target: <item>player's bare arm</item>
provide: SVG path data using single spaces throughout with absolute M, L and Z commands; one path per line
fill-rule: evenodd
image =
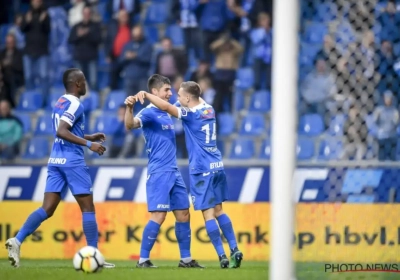
M 177 118 L 179 118 L 179 108 L 162 99 L 152 94 L 148 93 L 144 91 L 140 91 L 139 93 L 134 96 L 135 99 L 140 101 L 143 105 L 144 99 L 144 98 L 148 99 L 150 102 L 161 110 L 164 111 Z
M 125 102 L 124 102 L 127 107 L 126 109 L 124 121 L 125 125 L 125 127 L 127 130 L 136 129 L 141 127 L 141 125 L 140 121 L 136 118 L 134 118 L 134 116 L 133 107 L 136 102 L 135 98 L 132 96 L 130 96 L 126 98 Z
M 94 142 L 97 142 L 104 143 L 106 139 L 106 137 L 104 133 L 93 133 L 95 134 L 88 135 L 84 135 L 84 139 Z
M 83 146 L 88 146 L 88 147 L 91 151 L 95 152 L 101 155 L 106 151 L 106 148 L 99 143 L 93 142 L 92 142 L 88 145 L 88 140 L 77 136 L 70 132 L 71 127 L 68 123 L 62 120 L 60 120 L 56 135 L 57 137 L 72 143 Z

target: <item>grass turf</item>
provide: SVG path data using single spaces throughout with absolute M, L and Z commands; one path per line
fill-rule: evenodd
M 131 261 L 119 261 L 113 262 L 118 266 L 114 269 L 106 269 L 99 273 L 88 275 L 73 270 L 71 261 L 59 260 L 23 260 L 20 268 L 16 269 L 10 266 L 7 260 L 0 260 L 0 279 L 3 280 L 64 280 L 94 279 L 99 280 L 105 279 L 118 280 L 132 279 L 179 280 L 245 280 L 268 279 L 268 262 L 256 262 L 244 261 L 240 269 L 220 269 L 217 262 L 200 262 L 208 267 L 202 270 L 198 269 L 189 269 L 177 268 L 178 262 L 164 261 L 154 261 L 154 263 L 160 267 L 156 269 L 138 269 L 134 267 L 135 263 Z M 332 280 L 347 280 L 358 279 L 385 280 L 400 279 L 400 274 L 396 273 L 368 273 L 364 272 L 350 273 L 324 273 L 324 264 L 320 263 L 296 263 L 297 280 Z

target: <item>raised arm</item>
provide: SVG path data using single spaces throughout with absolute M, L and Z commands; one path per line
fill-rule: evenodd
M 128 130 L 136 129 L 141 127 L 141 123 L 139 119 L 134 117 L 133 107 L 136 101 L 135 100 L 131 95 L 130 97 L 126 98 L 125 103 L 126 107 L 125 118 L 124 117 L 125 128 Z
M 175 117 L 178 118 L 180 117 L 178 107 L 177 107 L 162 99 L 152 94 L 145 92 L 139 92 L 138 95 L 143 94 L 144 94 L 145 98 L 149 100 L 150 102 L 161 110 L 166 112 Z

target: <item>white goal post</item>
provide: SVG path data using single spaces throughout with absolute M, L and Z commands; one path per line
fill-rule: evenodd
M 271 163 L 271 195 L 271 246 L 269 280 L 286 280 L 295 279 L 292 250 L 294 227 L 294 198 L 292 182 L 296 160 L 297 124 L 297 99 L 298 69 L 298 35 L 299 17 L 298 0 L 275 0 L 273 15 L 273 45 L 272 92 L 272 140 Z

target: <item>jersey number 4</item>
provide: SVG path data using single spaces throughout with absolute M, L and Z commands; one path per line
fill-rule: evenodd
M 56 113 L 54 114 L 52 114 L 52 118 L 54 122 L 55 129 L 57 132 L 59 124 L 60 120 L 60 115 Z
M 210 141 L 210 124 L 209 124 L 202 126 L 202 131 L 205 131 L 206 135 L 206 139 L 205 142 L 207 145 Z M 216 124 L 215 122 L 211 125 L 213 125 L 212 132 L 211 131 L 212 137 L 211 135 L 211 140 L 214 141 L 216 140 Z

